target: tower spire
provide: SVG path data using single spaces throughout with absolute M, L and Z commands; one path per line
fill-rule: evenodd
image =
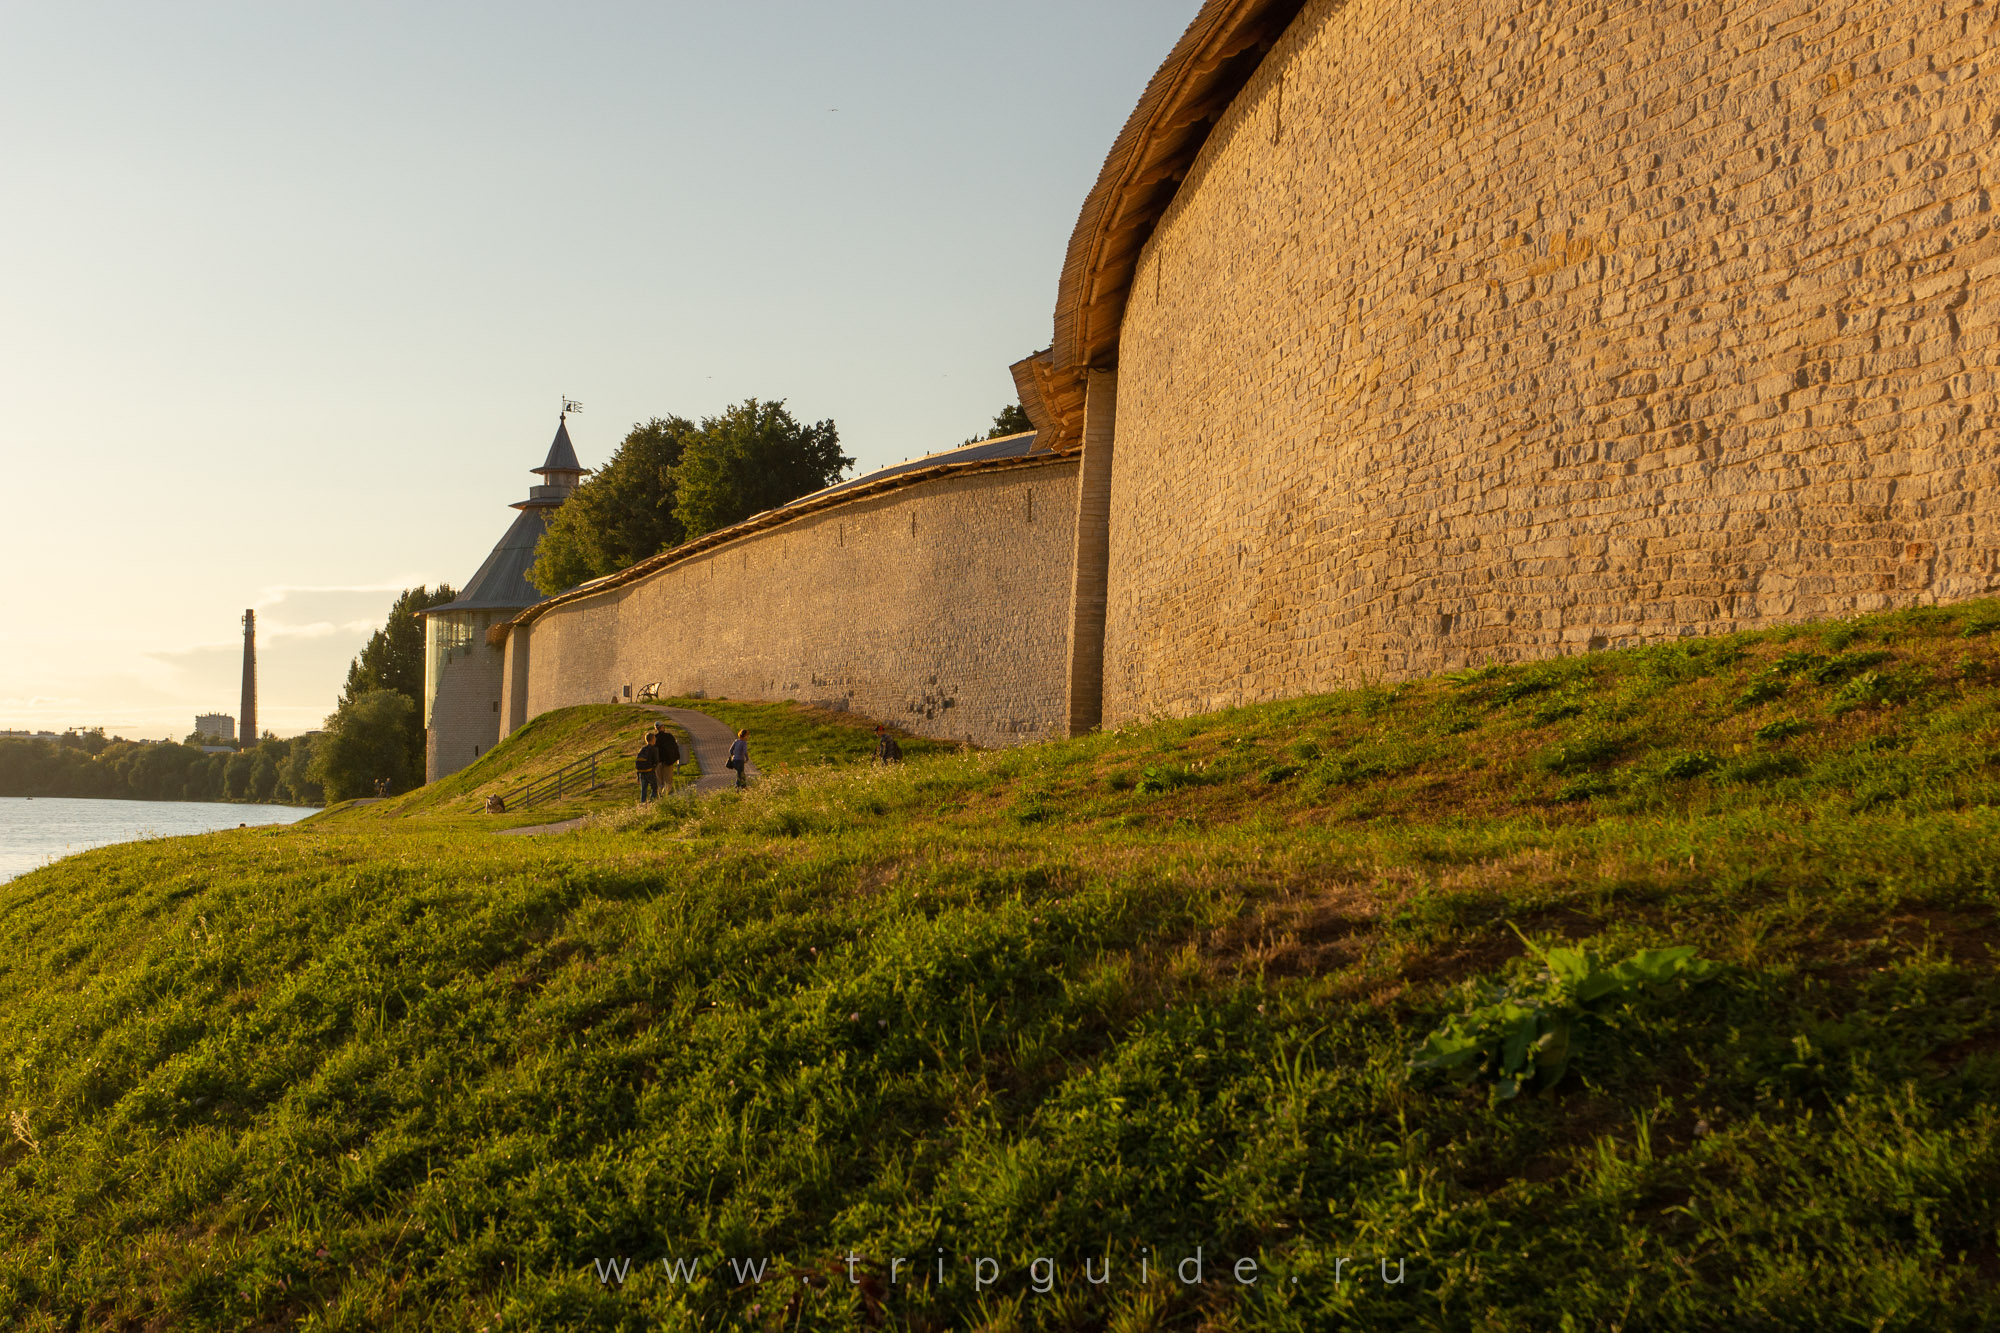
M 513 506 L 519 508 L 537 505 L 552 507 L 568 497 L 587 473 L 579 463 L 566 426 L 567 412 L 581 410 L 581 405 L 564 397 L 564 411 L 559 416 L 558 427 L 544 463 L 531 471 L 540 475 L 542 483 L 531 488 L 530 499 Z

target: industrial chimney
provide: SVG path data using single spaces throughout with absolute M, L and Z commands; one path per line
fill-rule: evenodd
M 240 717 L 240 745 L 245 751 L 257 745 L 256 694 L 255 619 L 254 609 L 246 609 L 243 618 L 244 639 Z

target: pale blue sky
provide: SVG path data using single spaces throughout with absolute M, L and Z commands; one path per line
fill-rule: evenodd
M 571 428 L 584 463 L 599 464 L 633 421 L 669 411 L 698 417 L 747 396 L 784 397 L 803 419 L 834 418 L 863 468 L 940 448 L 981 430 L 1013 393 L 1006 365 L 1047 343 L 1059 263 L 1080 202 L 1148 78 L 1198 8 L 1197 0 L 970 3 L 98 4 L 0 4 L 0 181 L 0 444 L 14 491 L 0 533 L 0 729 L 103 724 L 131 735 L 185 735 L 196 711 L 236 711 L 236 618 L 254 604 L 264 622 L 262 720 L 286 735 L 315 725 L 331 707 L 348 661 L 401 585 L 467 579 L 506 525 L 549 441 L 562 393 L 586 404 Z

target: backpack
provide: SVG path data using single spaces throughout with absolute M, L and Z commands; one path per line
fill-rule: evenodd
M 891 762 L 900 762 L 903 757 L 899 746 L 893 737 L 885 736 L 885 758 Z
M 635 763 L 636 769 L 641 772 L 649 771 L 657 764 L 658 756 L 655 747 L 649 744 L 643 747 L 638 753 Z

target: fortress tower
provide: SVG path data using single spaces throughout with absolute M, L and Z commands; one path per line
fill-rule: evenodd
M 514 508 L 519 514 L 454 602 L 426 610 L 426 654 L 424 717 L 426 732 L 426 781 L 434 781 L 466 766 L 495 744 L 500 737 L 503 653 L 487 643 L 487 630 L 543 598 L 526 577 L 551 514 L 571 495 L 587 471 L 578 464 L 563 414 L 544 464 L 532 470 L 542 478 Z

